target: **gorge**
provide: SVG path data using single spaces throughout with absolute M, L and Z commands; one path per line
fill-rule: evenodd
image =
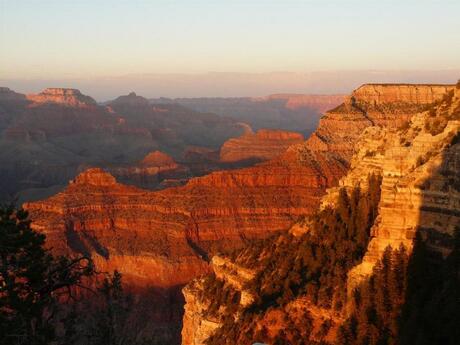
M 342 104 L 324 114 L 316 130 L 305 142 L 295 143 L 284 152 L 267 161 L 248 168 L 218 171 L 205 176 L 192 178 L 183 186 L 150 191 L 118 183 L 113 176 L 99 168 L 89 169 L 80 174 L 61 192 L 45 200 L 24 204 L 25 209 L 29 211 L 34 229 L 47 234 L 47 245 L 57 252 L 69 255 L 83 254 L 92 257 L 98 269 L 105 271 L 116 269 L 121 272 L 127 284 L 140 287 L 150 286 L 177 289 L 202 274 L 215 274 L 222 290 L 238 292 L 257 273 L 253 267 L 240 267 L 225 257 L 215 256 L 250 244 L 256 239 L 271 238 L 281 231 L 295 238 L 309 232 L 308 220 L 320 205 L 335 205 L 339 185 L 350 193 L 350 188 L 360 185 L 366 191 L 366 177 L 371 173 L 383 177 L 381 202 L 377 219 L 389 219 L 384 230 L 372 226 L 372 238 L 362 264 L 357 265 L 348 276 L 350 286 L 356 286 L 369 274 L 387 244 L 408 244 L 400 239 L 401 226 L 409 233 L 414 233 L 416 215 L 398 218 L 403 224 L 391 224 L 392 218 L 384 215 L 396 212 L 409 212 L 389 201 L 402 197 L 401 206 L 409 194 L 387 194 L 415 169 L 433 170 L 439 163 L 431 158 L 443 154 L 452 132 L 459 131 L 455 119 L 444 117 L 445 95 L 453 94 L 447 113 L 456 113 L 458 92 L 454 85 L 382 85 L 368 84 L 356 89 Z M 202 344 L 230 318 L 236 322 L 239 318 L 224 309 L 209 319 L 207 313 L 206 291 L 201 291 L 199 281 L 190 284 L 184 290 L 186 302 L 182 344 Z M 321 316 L 323 321 L 332 320 L 339 324 L 345 316 L 324 308 L 316 308 L 300 296 L 288 303 L 289 308 Z M 426 112 L 434 109 L 435 127 L 445 122 L 445 127 L 434 136 L 425 130 Z M 254 295 L 242 289 L 240 302 L 243 313 L 250 309 Z M 456 209 L 456 195 L 449 192 L 443 198 Z M 431 220 L 438 214 L 435 206 L 429 206 L 426 217 Z M 330 339 L 338 329 L 331 326 L 324 339 Z M 414 211 L 420 202 L 410 198 Z M 435 201 L 440 197 L 437 188 L 432 195 Z M 314 321 L 319 329 L 323 323 Z M 401 128 L 406 128 L 405 134 L 401 135 Z M 257 257 L 258 251 L 254 250 L 253 256 Z

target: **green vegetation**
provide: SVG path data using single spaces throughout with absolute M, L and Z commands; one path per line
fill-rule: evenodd
M 256 241 L 237 254 L 233 254 L 233 259 L 237 264 L 257 270 L 256 278 L 244 287 L 260 298 L 249 309 L 240 310 L 241 316 L 236 322 L 230 313 L 224 316 L 224 324 L 208 341 L 208 345 L 223 344 L 249 344 L 255 341 L 262 341 L 260 331 L 255 335 L 255 323 L 259 315 L 268 310 L 279 309 L 297 297 L 305 296 L 314 304 L 320 307 L 340 310 L 344 307 L 347 275 L 348 270 L 361 261 L 369 240 L 370 229 L 375 219 L 380 196 L 380 177 L 370 175 L 368 181 L 370 187 L 363 191 L 358 187 L 348 192 L 344 189 L 340 190 L 338 202 L 335 209 L 329 207 L 321 211 L 311 219 L 310 231 L 299 237 L 286 233 L 263 240 Z M 302 332 L 309 332 L 308 315 L 301 317 L 307 323 L 299 327 L 293 324 L 275 337 L 274 344 L 288 344 L 287 339 L 295 339 Z M 218 283 L 214 282 L 212 286 L 213 296 L 217 295 Z M 230 309 L 235 310 L 234 302 Z M 286 314 L 288 324 L 291 322 Z
M 460 337 L 460 271 L 460 229 L 456 229 L 453 250 L 447 258 L 442 258 L 439 254 L 429 250 L 419 236 L 416 240 L 412 255 L 409 261 L 404 249 L 393 250 L 389 247 L 385 252 L 383 257 L 375 267 L 371 278 L 359 286 L 354 293 L 353 310 L 350 317 L 340 329 L 337 340 L 337 345 L 366 345 L 383 344 L 422 345 L 437 344 L 450 345 L 457 344 Z
M 460 227 L 457 227 L 453 240 L 452 252 L 445 258 L 440 255 L 429 250 L 419 236 L 416 240 L 414 250 L 408 268 L 408 284 L 405 298 L 406 302 L 402 309 L 399 330 L 399 344 L 404 345 L 422 345 L 435 344 L 452 345 L 457 344 L 460 336 Z
M 71 259 L 63 257 L 54 257 L 43 248 L 45 236 L 34 232 L 30 227 L 30 222 L 25 211 L 16 209 L 12 206 L 0 208 L 0 335 L 0 344 L 46 344 L 57 339 L 57 318 L 61 306 L 60 301 L 65 299 L 72 298 L 73 288 L 80 286 L 84 278 L 94 274 L 92 263 L 88 258 L 80 257 Z
M 427 110 L 430 116 L 425 123 L 425 130 L 429 132 L 432 136 L 442 133 L 447 124 L 451 120 L 460 120 L 460 106 L 458 106 L 452 110 L 452 105 L 454 98 L 454 90 L 449 91 L 451 92 L 446 93 L 442 99 L 435 102 L 428 106 Z
M 142 301 L 135 303 L 133 297 L 122 289 L 122 277 L 116 270 L 113 275 L 102 276 L 95 272 L 91 259 L 86 257 L 67 258 L 62 256 L 56 257 L 44 248 L 45 236 L 32 230 L 26 212 L 13 206 L 0 207 L 0 345 L 109 345 L 120 344 L 139 345 L 144 344 L 157 345 L 170 343 L 171 334 L 145 333 L 148 325 L 152 326 L 151 315 L 151 304 L 145 306 L 146 311 L 141 309 Z M 103 278 L 100 284 L 96 282 L 97 278 Z
M 353 297 L 353 311 L 348 319 L 340 329 L 336 341 L 336 345 L 362 345 L 385 344 L 396 344 L 398 335 L 398 322 L 401 306 L 404 302 L 404 294 L 406 290 L 407 280 L 407 276 L 406 272 L 408 257 L 404 247 L 392 251 L 391 247 L 387 247 L 382 258 L 374 268 L 372 276 L 358 287 L 354 292 Z

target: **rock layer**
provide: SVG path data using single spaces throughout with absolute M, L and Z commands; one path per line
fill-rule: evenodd
M 128 166 L 110 167 L 106 169 L 111 173 L 121 182 L 132 184 L 141 188 L 154 189 L 158 189 L 162 187 L 161 183 L 165 180 L 174 180 L 178 181 L 190 178 L 191 173 L 189 167 L 176 163 L 172 157 L 158 150 L 149 153 L 137 164 L 133 164 Z
M 359 137 L 368 126 L 379 126 L 393 129 L 406 123 L 424 104 L 414 103 L 404 98 L 376 106 L 356 96 L 324 115 L 317 130 L 306 142 L 289 147 L 285 153 L 274 159 L 250 168 L 216 172 L 203 177 L 191 179 L 185 186 L 151 192 L 115 183 L 112 178 L 99 171 L 91 171 L 76 179 L 64 191 L 49 199 L 24 205 L 30 212 L 34 227 L 47 234 L 48 244 L 56 250 L 70 254 L 85 253 L 94 257 L 97 267 L 103 270 L 118 269 L 130 284 L 150 285 L 168 287 L 184 284 L 194 277 L 209 271 L 208 260 L 216 252 L 241 246 L 247 238 L 265 237 L 275 231 L 289 229 L 298 217 L 312 214 L 319 204 L 322 196 L 327 188 L 335 186 L 346 173 Z M 199 321 L 192 318 L 188 324 L 194 325 Z M 184 330 L 185 334 L 193 334 L 192 330 Z M 438 99 L 442 96 L 434 95 L 432 99 Z M 201 317 L 198 312 L 194 317 Z
M 351 188 L 361 185 L 364 189 L 369 173 L 383 174 L 382 194 L 378 217 L 372 231 L 372 238 L 362 264 L 352 270 L 349 274 L 349 290 L 372 270 L 373 266 L 387 245 L 398 246 L 402 244 L 409 247 L 416 230 L 421 228 L 430 234 L 435 228 L 438 234 L 452 233 L 454 224 L 458 224 L 459 193 L 453 189 L 458 187 L 458 182 L 452 182 L 458 169 L 459 146 L 458 142 L 459 120 L 449 121 L 440 133 L 433 135 L 424 129 L 427 116 L 425 99 L 440 102 L 446 94 L 434 93 L 419 102 L 416 98 L 407 97 L 405 93 L 397 92 L 399 86 L 382 86 L 383 91 L 391 92 L 391 96 L 383 97 L 383 101 L 377 104 L 367 96 L 361 98 L 363 89 L 375 90 L 375 85 L 362 87 L 343 104 L 324 115 L 318 129 L 305 144 L 292 146 L 282 157 L 284 163 L 289 162 L 291 168 L 296 165 L 290 163 L 296 161 L 303 180 L 301 185 L 308 185 L 306 167 L 319 168 L 315 176 L 319 178 L 329 168 L 328 177 L 335 176 L 335 181 L 324 179 L 322 184 L 316 184 L 318 196 L 328 187 L 332 187 L 344 174 L 355 149 L 359 149 L 352 161 L 352 171 L 341 180 L 340 186 Z M 182 345 L 201 345 L 221 324 L 220 317 L 210 316 L 206 303 L 207 294 L 200 286 L 203 280 L 197 279 L 183 290 L 186 300 Z M 235 284 L 235 268 L 222 271 L 221 267 L 233 267 L 234 263 L 226 262 L 211 266 L 217 278 L 241 293 L 243 284 Z M 334 318 L 334 324 L 340 324 L 342 318 L 328 310 L 317 311 L 314 307 L 306 307 L 309 314 L 313 316 L 313 328 L 316 315 L 321 319 Z M 339 188 L 330 188 L 322 200 L 322 205 L 335 205 Z M 448 249 L 449 245 L 442 247 L 440 238 L 447 237 L 434 235 L 433 245 L 440 246 L 441 251 Z M 274 166 L 277 159 L 253 168 L 260 173 L 263 167 Z M 414 89 L 432 90 L 431 86 L 416 85 Z M 399 134 L 402 126 L 410 128 L 402 138 Z M 296 232 L 309 231 L 298 224 L 294 227 Z M 458 111 L 458 100 L 450 108 L 450 112 Z M 427 191 L 426 182 L 435 183 L 431 191 Z M 304 214 L 310 214 L 317 203 L 313 203 Z M 324 159 L 330 159 L 336 163 L 324 164 Z M 305 307 L 306 303 L 295 299 L 293 303 L 301 304 Z M 261 319 L 269 318 L 269 314 L 260 316 Z M 281 171 L 276 171 L 275 175 L 282 176 Z M 291 208 L 291 214 L 296 215 L 295 209 Z M 340 162 L 344 165 L 343 170 L 339 169 Z M 448 85 L 444 90 L 453 90 Z M 295 179 L 290 175 L 293 186 Z M 213 327 L 207 327 L 211 321 Z M 412 119 L 411 125 L 406 124 Z
M 263 99 L 272 100 L 281 100 L 286 101 L 285 107 L 289 109 L 296 110 L 304 108 L 310 108 L 315 109 L 322 113 L 330 109 L 343 102 L 344 98 L 344 95 L 316 95 L 294 94 L 274 94 L 266 97 Z
M 221 148 L 220 153 L 220 160 L 224 162 L 234 162 L 248 160 L 262 161 L 274 158 L 284 152 L 289 146 L 300 143 L 304 141 L 303 136 L 299 133 L 276 130 L 260 130 L 254 134 L 253 133 L 245 134 L 238 138 L 231 139 L 225 142 Z
M 109 241 L 103 245 L 109 255 L 126 255 L 131 242 L 138 243 L 138 238 L 151 238 L 162 245 L 148 250 L 153 267 L 159 268 L 162 261 L 166 268 L 165 277 L 145 278 L 154 284 L 158 279 L 163 285 L 184 283 L 198 273 L 207 271 L 205 259 L 220 250 L 237 247 L 247 238 L 264 237 L 275 231 L 289 228 L 299 216 L 311 214 L 319 204 L 321 197 L 327 188 L 334 186 L 346 172 L 358 137 L 365 128 L 375 123 L 391 128 L 399 125 L 412 115 L 405 110 L 400 112 L 396 106 L 388 109 L 356 107 L 354 103 L 344 105 L 325 114 L 316 132 L 304 143 L 291 146 L 286 152 L 277 158 L 250 168 L 216 172 L 206 176 L 192 179 L 184 186 L 156 192 L 148 192 L 117 184 L 109 187 L 99 186 L 94 187 L 91 183 L 73 183 L 63 192 L 49 199 L 27 205 L 35 225 L 47 232 L 51 243 L 57 243 L 71 251 L 75 249 L 70 241 L 55 240 L 52 236 L 62 239 L 68 231 L 67 224 L 74 224 L 70 229 L 85 230 Z M 177 278 L 171 265 L 190 272 Z M 125 243 L 128 247 L 112 248 L 111 241 Z M 134 256 L 141 254 L 136 250 Z M 97 252 L 95 247 L 90 252 Z
M 35 103 L 56 103 L 68 106 L 77 107 L 94 106 L 96 105 L 96 101 L 90 97 L 82 94 L 79 90 L 75 89 L 63 88 L 48 88 L 38 94 L 33 94 L 27 95 L 27 99 Z

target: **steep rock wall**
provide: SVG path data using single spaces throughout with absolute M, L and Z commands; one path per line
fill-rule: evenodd
M 299 133 L 276 130 L 259 130 L 256 134 L 248 133 L 238 138 L 230 139 L 223 144 L 220 151 L 220 160 L 224 162 L 234 162 L 248 160 L 254 160 L 259 161 L 272 159 L 281 154 L 291 145 L 302 143 L 304 140 L 303 136 Z
M 359 94 L 335 109 L 325 114 L 318 129 L 304 145 L 297 145 L 289 149 L 288 153 L 295 153 L 300 161 L 306 161 L 313 166 L 312 154 L 323 157 L 334 152 L 334 159 L 348 162 L 356 147 L 356 153 L 351 161 L 351 171 L 339 181 L 339 186 L 351 189 L 359 185 L 365 190 L 369 174 L 377 174 L 383 176 L 379 215 L 372 229 L 371 239 L 362 263 L 349 272 L 348 290 L 352 290 L 354 286 L 370 273 L 374 264 L 381 256 L 386 246 L 391 245 L 396 248 L 403 244 L 410 250 L 416 230 L 426 237 L 431 237 L 430 246 L 444 253 L 449 250 L 449 239 L 456 224 L 459 224 L 459 189 L 458 176 L 460 147 L 458 142 L 459 122 L 458 116 L 459 106 L 457 96 L 453 98 L 447 110 L 442 99 L 446 94 L 435 93 L 427 98 L 438 103 L 430 107 L 435 109 L 436 114 L 423 103 L 410 103 L 415 98 L 408 98 L 399 92 L 388 98 L 388 102 L 376 106 L 368 102 L 368 98 L 359 98 Z M 183 290 L 186 300 L 185 310 L 194 311 L 187 314 L 188 322 L 184 322 L 182 345 L 204 344 L 206 340 L 219 326 L 220 318 L 213 318 L 213 328 L 200 328 L 201 323 L 209 317 L 207 307 L 196 308 L 207 296 L 205 290 L 200 289 L 198 279 Z M 336 326 L 343 322 L 343 316 L 308 305 L 308 301 L 297 299 L 290 303 L 303 305 L 313 319 L 313 328 L 329 317 Z M 220 267 L 212 266 L 215 276 L 241 292 L 241 287 L 233 283 L 235 270 L 222 271 Z M 332 187 L 322 199 L 322 207 L 330 206 L 334 207 L 338 199 L 339 188 Z M 448 116 L 445 126 L 433 132 L 427 122 L 443 116 Z M 292 233 L 309 232 L 308 223 L 294 225 Z M 334 341 L 333 328 L 327 335 L 326 341 Z M 270 317 L 268 313 L 257 317 L 262 320 Z M 232 267 L 231 261 L 219 266 Z M 200 336 L 193 337 L 196 330 Z M 425 90 L 432 89 L 424 85 Z M 289 310 L 289 303 L 284 310 Z M 449 86 L 446 91 L 453 89 Z

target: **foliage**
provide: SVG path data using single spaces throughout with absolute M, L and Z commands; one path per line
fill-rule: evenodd
M 349 318 L 340 329 L 337 339 L 337 345 L 352 345 L 397 344 L 398 330 L 398 322 L 401 306 L 404 302 L 404 298 L 407 282 L 407 277 L 406 273 L 408 257 L 405 249 L 402 245 L 398 250 L 392 250 L 390 246 L 385 251 L 381 260 L 375 265 L 372 276 L 364 282 L 354 291 L 353 298 L 353 310 Z
M 341 188 L 336 208 L 327 207 L 309 220 L 310 231 L 299 237 L 285 233 L 263 240 L 255 241 L 239 253 L 233 255 L 235 262 L 240 265 L 254 269 L 258 272 L 255 279 L 251 281 L 244 287 L 259 299 L 248 309 L 239 311 L 242 315 L 236 322 L 231 315 L 224 315 L 224 325 L 208 339 L 208 344 L 249 344 L 255 341 L 268 340 L 256 338 L 255 327 L 257 317 L 270 309 L 281 308 L 299 296 L 307 296 L 313 304 L 325 308 L 342 309 L 345 302 L 345 285 L 349 269 L 361 261 L 369 240 L 370 229 L 375 219 L 380 196 L 380 177 L 370 175 L 368 181 L 368 187 L 365 191 L 357 187 L 350 191 Z M 307 329 L 306 324 L 302 326 L 284 330 L 284 335 L 278 334 L 276 340 L 269 340 L 281 344 L 286 343 L 298 333 Z
M 357 345 L 389 344 L 412 345 L 446 344 L 457 344 L 460 337 L 460 274 L 460 229 L 457 229 L 454 239 L 454 248 L 447 258 L 443 258 L 440 254 L 429 249 L 419 235 L 416 239 L 415 245 L 409 261 L 404 249 L 394 250 L 388 247 L 382 258 L 376 266 L 370 279 L 359 286 L 354 293 L 354 303 L 351 315 L 341 328 L 338 335 L 337 344 L 344 345 L 350 344 Z
M 454 244 L 452 252 L 445 258 L 430 251 L 420 237 L 417 238 L 408 269 L 408 283 L 406 297 L 406 302 L 402 309 L 399 336 L 401 345 L 418 345 L 439 344 L 450 345 L 457 344 L 460 336 L 460 227 L 457 227 L 453 240 Z
M 0 344 L 47 344 L 56 339 L 56 319 L 60 306 L 60 301 L 73 297 L 72 289 L 81 285 L 83 278 L 93 275 L 93 267 L 90 258 L 80 257 L 71 259 L 63 257 L 53 257 L 48 251 L 43 248 L 45 236 L 32 230 L 26 212 L 11 205 L 0 208 L 0 335 L 1 333 Z
M 452 90 L 445 94 L 442 99 L 433 103 L 428 106 L 427 110 L 430 116 L 425 122 L 425 130 L 429 132 L 433 136 L 437 135 L 443 132 L 449 120 L 460 120 L 460 107 L 451 110 L 455 95 L 454 90 Z

